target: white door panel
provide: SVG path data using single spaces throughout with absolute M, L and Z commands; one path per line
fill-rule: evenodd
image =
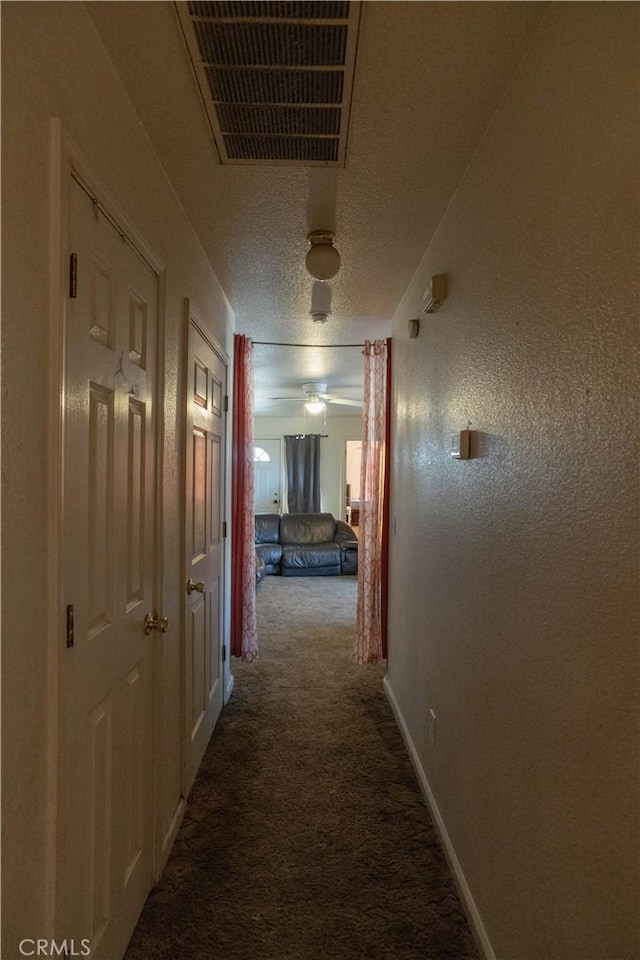
M 282 462 L 281 439 L 261 438 L 255 440 L 255 447 L 261 459 L 254 459 L 254 513 L 280 513 L 282 509 Z M 264 459 L 265 455 L 269 459 Z
M 70 198 L 70 248 L 77 256 L 77 297 L 66 302 L 64 511 L 64 598 L 69 626 L 60 669 L 60 771 L 57 924 L 59 935 L 91 940 L 92 957 L 117 960 L 124 951 L 152 882 L 152 781 L 153 635 L 144 635 L 144 618 L 154 605 L 155 430 L 154 411 L 157 311 L 157 278 L 72 180 Z
M 187 780 L 191 783 L 198 768 L 222 706 L 223 698 L 222 668 L 223 648 L 224 545 L 223 526 L 224 495 L 226 364 L 190 318 L 189 328 L 187 388 L 185 542 L 186 565 L 185 574 L 185 639 L 186 649 L 185 692 L 187 739 Z

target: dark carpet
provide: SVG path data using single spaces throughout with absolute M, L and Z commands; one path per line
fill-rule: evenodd
M 161 881 L 150 895 L 126 955 L 126 960 L 362 960 L 477 960 L 478 954 L 407 754 L 382 688 L 383 666 L 353 665 L 356 578 L 267 578 L 258 588 L 257 606 L 261 654 L 255 664 L 234 663 L 235 690 L 222 714 L 189 798 L 185 819 Z

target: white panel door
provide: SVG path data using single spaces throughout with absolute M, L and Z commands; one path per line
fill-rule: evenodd
M 145 635 L 144 621 L 154 604 L 155 431 L 154 418 L 157 312 L 157 278 L 72 179 L 70 194 L 70 248 L 77 256 L 77 296 L 66 301 L 63 603 L 67 614 L 66 648 L 60 659 L 60 698 L 59 813 L 57 859 L 57 935 L 90 940 L 92 957 L 116 960 L 122 956 L 151 885 L 153 824 L 152 776 L 153 634 Z
M 185 693 L 187 741 L 187 777 L 190 785 L 199 766 L 223 703 L 224 545 L 224 487 L 226 419 L 225 406 L 227 369 L 225 362 L 190 317 L 188 346 L 186 450 L 185 599 L 186 686 Z
M 255 439 L 256 458 L 254 462 L 254 495 L 255 513 L 280 513 L 282 509 L 282 466 L 281 439 Z

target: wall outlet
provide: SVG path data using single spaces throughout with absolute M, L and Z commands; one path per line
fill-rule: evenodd
M 430 708 L 429 712 L 428 725 L 428 733 L 430 742 L 434 747 L 436 746 L 437 730 L 437 716 L 434 710 Z

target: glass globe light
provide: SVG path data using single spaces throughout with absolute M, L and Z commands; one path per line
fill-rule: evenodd
M 306 256 L 305 265 L 308 273 L 316 280 L 325 281 L 332 279 L 339 271 L 341 263 L 340 255 L 333 245 L 334 234 L 328 231 L 321 230 L 310 233 L 308 237 L 311 246 Z

